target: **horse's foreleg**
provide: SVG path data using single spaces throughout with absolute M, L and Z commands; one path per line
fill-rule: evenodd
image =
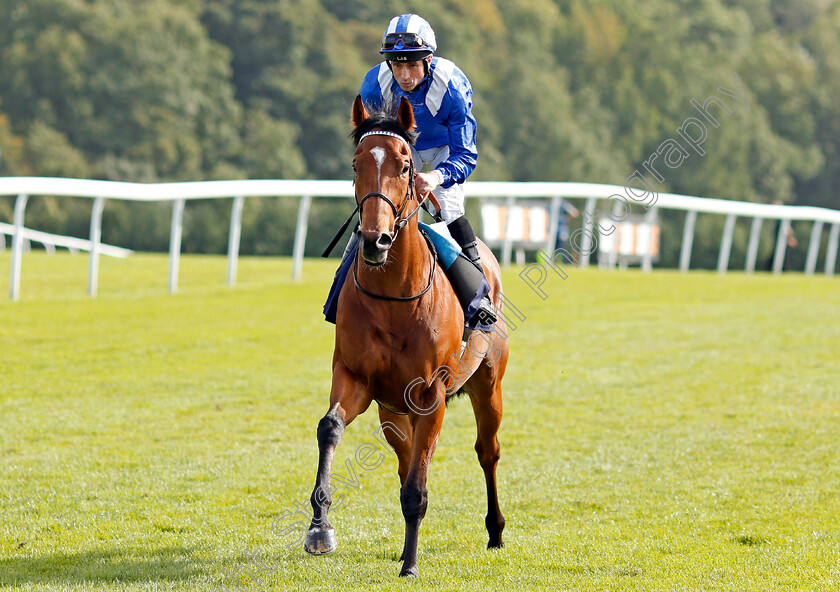
M 417 557 L 417 550 L 420 524 L 426 512 L 428 501 L 428 494 L 426 486 L 428 471 L 441 428 L 444 414 L 443 388 L 431 387 L 427 392 L 432 397 L 436 397 L 439 402 L 427 415 L 417 415 L 412 418 L 413 430 L 411 460 L 408 472 L 400 491 L 400 499 L 402 510 L 406 523 L 406 529 L 403 556 L 403 565 L 399 576 L 418 576 Z
M 315 486 L 310 499 L 313 511 L 313 518 L 305 538 L 304 548 L 308 553 L 317 555 L 332 552 L 337 546 L 334 529 L 329 522 L 327 513 L 332 501 L 330 477 L 333 456 L 346 425 L 336 405 L 321 420 L 318 425 L 317 436 L 319 451 L 319 460 Z
M 477 438 L 475 446 L 479 461 L 485 475 L 488 503 L 488 512 L 485 518 L 485 522 L 489 537 L 488 548 L 496 548 L 503 547 L 502 532 L 505 525 L 505 520 L 501 512 L 498 500 L 496 478 L 496 467 L 500 457 L 500 447 L 497 436 L 502 416 L 502 400 L 500 383 L 496 383 L 487 386 L 487 390 L 493 393 L 489 399 L 480 399 L 471 395 L 477 426 Z
M 340 362 L 334 368 L 330 411 L 318 422 L 317 437 L 319 449 L 319 460 L 315 486 L 310 499 L 313 511 L 313 519 L 305 537 L 304 548 L 307 553 L 318 555 L 334 551 L 337 545 L 334 528 L 329 522 L 327 513 L 332 502 L 330 478 L 332 462 L 335 450 L 347 425 L 370 404 L 370 399 L 358 386 Z

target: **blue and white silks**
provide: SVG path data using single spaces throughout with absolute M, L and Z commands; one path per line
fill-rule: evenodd
M 375 108 L 404 97 L 411 103 L 419 134 L 415 146 L 418 151 L 445 146 L 449 146 L 449 157 L 436 167 L 443 175 L 442 187 L 447 188 L 457 183 L 464 183 L 476 166 L 478 156 L 476 142 L 476 121 L 472 113 L 472 87 L 465 74 L 450 60 L 435 56 L 432 60 L 427 77 L 411 92 L 403 91 L 395 79 L 387 62 L 383 62 L 371 69 L 364 78 L 359 92 L 366 105 Z

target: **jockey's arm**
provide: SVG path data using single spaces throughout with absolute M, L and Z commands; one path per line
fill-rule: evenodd
M 434 170 L 441 174 L 442 179 L 441 184 L 445 189 L 457 183 L 463 183 L 475 168 L 478 156 L 476 142 L 476 121 L 472 113 L 472 91 L 467 82 L 467 86 L 460 94 L 452 92 L 452 104 L 446 121 L 449 140 L 449 157 Z

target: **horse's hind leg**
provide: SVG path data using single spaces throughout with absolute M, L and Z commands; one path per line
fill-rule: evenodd
M 380 418 L 381 430 L 384 434 L 388 443 L 393 449 L 398 459 L 398 473 L 401 486 L 405 484 L 411 460 L 413 429 L 408 416 L 395 414 L 380 407 Z M 403 561 L 405 557 L 405 549 L 404 546 L 399 561 Z
M 433 386 L 425 392 L 423 399 L 427 402 L 439 400 L 440 404 L 432 405 L 423 404 L 422 408 L 430 409 L 429 414 L 412 416 L 413 433 L 410 466 L 400 492 L 401 507 L 406 524 L 405 538 L 402 558 L 404 562 L 399 576 L 418 576 L 417 554 L 420 525 L 425 515 L 428 503 L 428 492 L 426 486 L 429 466 L 436 447 L 444 416 L 443 387 Z M 438 397 L 438 390 L 442 391 Z
M 478 384 L 473 383 L 469 390 L 477 425 L 477 438 L 475 446 L 479 461 L 485 475 L 488 503 L 488 511 L 485 521 L 489 537 L 488 548 L 496 548 L 503 547 L 502 532 L 506 523 L 499 506 L 496 479 L 496 467 L 500 457 L 500 447 L 497 436 L 502 416 L 502 398 L 500 378 L 488 384 L 483 376 L 475 376 L 473 380 L 478 380 Z M 491 393 L 490 397 L 479 396 L 487 392 Z M 479 372 L 489 369 L 483 367 Z
M 313 519 L 305 537 L 304 548 L 307 553 L 318 555 L 333 552 L 337 546 L 334 528 L 330 524 L 327 515 L 328 510 L 332 502 L 330 475 L 334 453 L 346 426 L 369 406 L 371 399 L 352 379 L 339 360 L 334 369 L 329 411 L 319 422 L 317 432 L 319 451 L 319 462 L 315 486 L 310 499 L 313 510 Z
M 397 456 L 398 462 L 398 473 L 401 485 L 404 484 L 408 472 L 411 459 L 411 446 L 413 431 L 412 426 L 407 415 L 399 415 L 380 407 L 379 413 L 380 421 L 380 429 L 389 444 Z

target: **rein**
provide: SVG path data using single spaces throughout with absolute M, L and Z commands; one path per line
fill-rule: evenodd
M 364 294 L 372 298 L 390 301 L 400 301 L 398 302 L 412 301 L 420 298 L 428 292 L 433 285 L 437 267 L 437 256 L 433 245 L 427 236 L 423 234 L 424 238 L 429 246 L 432 258 L 432 270 L 430 276 L 428 285 L 419 293 L 415 295 L 402 297 L 398 296 L 391 296 L 373 293 L 361 286 L 357 276 L 358 256 L 353 265 L 353 277 L 356 288 Z

